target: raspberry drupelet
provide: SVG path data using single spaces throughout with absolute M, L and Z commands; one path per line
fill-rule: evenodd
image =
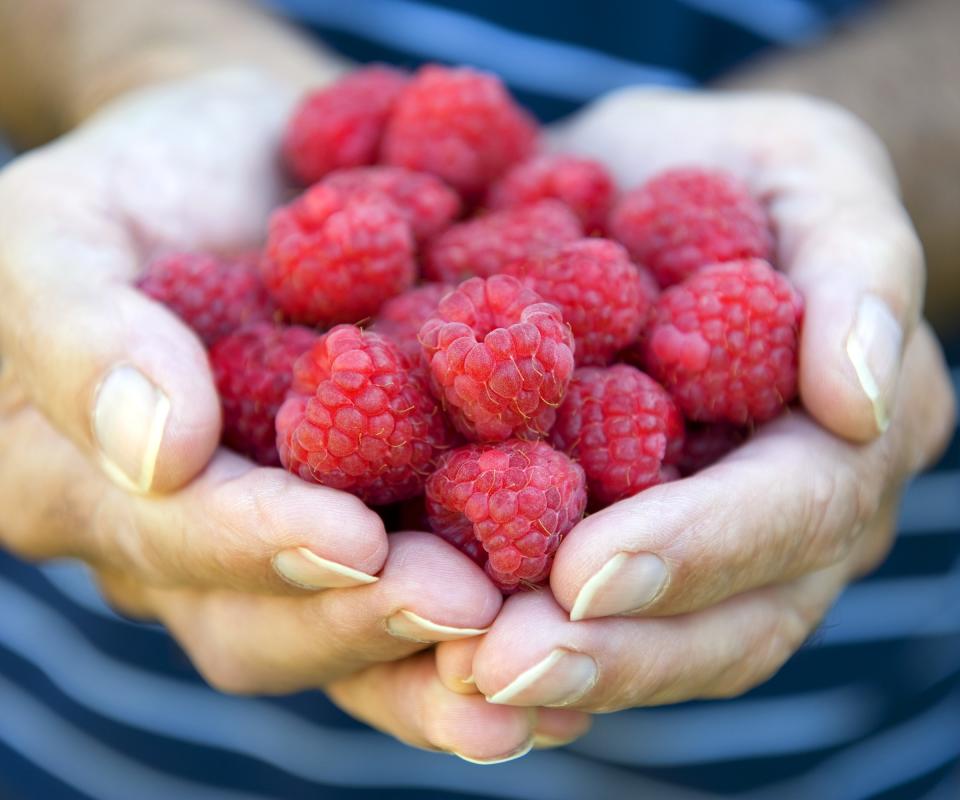
M 465 67 L 453 68 L 433 64 L 422 67 L 401 93 L 394 106 L 384 136 L 382 151 L 382 163 L 433 173 L 467 196 L 477 197 L 508 168 L 532 153 L 536 143 L 537 127 L 535 120 L 517 104 L 497 76 Z
M 551 428 L 574 368 L 573 337 L 558 308 L 512 277 L 501 275 L 486 279 L 472 278 L 441 299 L 436 314 L 422 326 L 419 337 L 428 361 L 432 388 L 461 433 L 473 441 L 493 442 L 512 438 L 533 439 L 545 436 Z
M 334 169 L 374 164 L 377 159 L 385 126 L 396 99 L 409 81 L 409 76 L 400 70 L 380 65 L 374 65 L 356 70 L 330 86 L 314 91 L 306 96 L 291 117 L 284 134 L 282 153 L 288 172 L 302 185 L 312 184 Z
M 432 530 L 476 559 L 485 561 L 485 570 L 501 589 L 509 591 L 544 582 L 549 574 L 553 556 L 562 538 L 582 518 L 587 498 L 584 473 L 580 466 L 545 443 L 512 439 L 498 444 L 464 446 L 444 455 L 426 486 L 427 508 Z M 471 539 L 480 542 L 484 553 L 471 546 Z
M 547 199 L 529 206 L 492 213 L 452 226 L 430 243 L 425 253 L 424 274 L 431 279 L 455 283 L 470 277 L 488 277 L 502 272 L 507 265 L 518 260 L 548 255 L 565 243 L 574 241 L 582 237 L 582 228 L 576 216 L 561 202 Z
M 140 290 L 178 315 L 200 338 L 208 347 L 245 324 L 273 319 L 277 309 L 261 280 L 259 273 L 249 259 L 240 258 L 229 260 L 202 253 L 174 253 L 159 258 L 149 263 L 137 284 Z
M 489 208 L 499 210 L 528 205 L 550 198 L 560 200 L 576 214 L 588 235 L 602 234 L 615 196 L 615 185 L 605 167 L 595 160 L 564 154 L 540 154 L 513 167 L 491 187 L 487 200 Z
M 265 321 L 245 326 L 221 339 L 210 350 L 209 357 L 223 411 L 223 441 L 227 446 L 265 466 L 280 466 L 276 444 L 275 417 L 292 383 L 294 361 L 312 346 L 317 337 L 313 331 L 297 326 L 279 326 Z
M 612 211 L 609 225 L 610 235 L 624 245 L 637 262 L 649 268 L 663 287 L 678 283 L 702 268 L 711 264 L 754 257 L 770 260 L 773 250 L 773 238 L 768 213 L 740 179 L 726 172 L 695 167 L 666 170 L 624 195 Z
M 748 259 L 706 267 L 679 284 L 664 291 L 655 305 L 642 345 L 642 360 L 647 372 L 669 391 L 688 420 L 703 422 L 726 422 L 740 427 L 770 420 L 797 396 L 799 336 L 803 310 L 802 299 L 787 278 L 761 259 Z
M 415 279 L 414 241 L 409 223 L 393 202 L 383 195 L 356 196 L 322 183 L 313 186 L 293 202 L 274 211 L 270 219 L 267 244 L 261 267 L 264 282 L 279 305 L 293 321 L 313 325 L 326 326 L 344 322 L 358 322 L 373 316 L 385 300 L 405 290 Z
M 553 445 L 571 456 L 583 467 L 586 474 L 592 507 L 599 508 L 633 495 L 649 487 L 676 477 L 676 470 L 669 467 L 680 458 L 684 432 L 683 419 L 671 397 L 660 385 L 636 368 L 622 363 L 607 368 L 585 367 L 575 372 L 551 435 Z
M 303 479 L 353 493 L 371 505 L 384 505 L 419 495 L 440 454 L 453 445 L 453 434 L 420 372 L 409 369 L 405 358 L 387 338 L 349 325 L 338 325 L 326 333 L 295 362 L 293 386 L 277 417 L 277 444 L 283 466 Z
M 576 342 L 576 364 L 581 365 L 606 365 L 612 362 L 616 353 L 636 340 L 658 294 L 655 282 L 639 268 L 632 264 L 624 248 L 613 241 L 594 238 L 579 240 L 565 245 L 551 255 L 521 259 L 508 265 L 503 272 L 521 279 L 547 301 L 556 305 L 571 328 Z
M 382 194 L 392 201 L 410 225 L 416 240 L 422 241 L 437 235 L 447 228 L 460 213 L 461 203 L 459 196 L 439 179 L 432 175 L 397 167 L 375 166 L 338 170 L 330 174 L 323 180 L 323 184 L 343 193 L 346 199 Z

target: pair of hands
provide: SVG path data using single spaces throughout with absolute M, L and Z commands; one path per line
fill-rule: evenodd
M 243 249 L 258 242 L 268 212 L 286 192 L 274 156 L 293 92 L 256 74 L 231 72 L 197 78 L 127 96 L 64 139 L 20 159 L 0 175 L 0 509 L 0 544 L 27 559 L 76 556 L 91 564 L 108 598 L 125 613 L 162 620 L 214 687 L 248 694 L 322 688 L 346 711 L 407 742 L 487 762 L 570 741 L 589 728 L 589 712 L 738 694 L 769 677 L 803 642 L 847 582 L 879 563 L 893 540 L 898 495 L 907 477 L 934 458 L 953 429 L 953 402 L 940 352 L 920 313 L 924 269 L 921 250 L 899 200 L 890 164 L 874 137 L 847 114 L 816 102 L 780 95 L 705 95 L 628 89 L 602 100 L 551 134 L 557 147 L 598 157 L 628 186 L 671 164 L 713 164 L 740 172 L 769 204 L 779 237 L 779 262 L 806 298 L 800 387 L 805 408 L 774 421 L 721 463 L 691 478 L 648 490 L 586 519 L 569 534 L 555 558 L 551 590 L 502 598 L 480 569 L 437 537 L 415 530 L 386 536 L 380 518 L 354 498 L 251 463 L 218 447 L 220 411 L 201 344 L 175 317 L 130 287 L 143 263 L 159 248 Z

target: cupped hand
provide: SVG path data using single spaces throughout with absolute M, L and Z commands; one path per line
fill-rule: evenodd
M 483 724 L 465 737 L 429 729 L 425 715 L 402 721 L 403 713 L 437 695 L 426 659 L 403 661 L 438 641 L 478 635 L 494 620 L 502 598 L 478 567 L 437 537 L 412 531 L 387 538 L 381 519 L 351 495 L 309 484 L 279 469 L 264 469 L 219 447 L 220 409 L 202 344 L 177 318 L 131 286 L 152 254 L 173 249 L 240 251 L 258 243 L 269 211 L 286 192 L 276 158 L 277 142 L 294 93 L 255 74 L 232 71 L 150 89 L 123 99 L 68 136 L 17 161 L 0 175 L 0 497 L 0 545 L 27 559 L 73 556 L 91 563 L 108 594 L 122 610 L 163 620 L 210 683 L 230 692 L 286 692 L 306 688 L 342 686 L 343 704 L 378 724 L 375 708 L 350 699 L 351 676 L 392 699 L 381 727 L 407 739 L 483 759 L 513 752 L 533 734 L 528 712 L 498 713 L 486 739 Z M 375 666 L 399 660 L 398 675 L 422 677 L 408 693 L 392 671 Z
M 800 393 L 804 406 L 761 428 L 747 444 L 694 477 L 652 488 L 583 520 L 560 545 L 551 576 L 551 590 L 510 597 L 490 632 L 480 640 L 442 645 L 437 656 L 445 685 L 463 691 L 466 675 L 492 703 L 604 710 L 739 694 L 771 676 L 810 634 L 844 586 L 882 560 L 894 539 L 898 498 L 906 480 L 938 455 L 954 426 L 955 404 L 940 349 L 928 327 L 919 321 L 924 275 L 922 252 L 898 197 L 890 164 L 875 137 L 846 112 L 808 99 L 763 94 L 705 95 L 632 90 L 612 96 L 555 132 L 556 147 L 603 159 L 624 186 L 634 185 L 651 173 L 672 165 L 713 165 L 740 173 L 769 206 L 779 242 L 777 262 L 802 292 L 806 307 L 800 357 Z

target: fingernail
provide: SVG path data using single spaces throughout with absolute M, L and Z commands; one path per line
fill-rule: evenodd
M 298 547 L 281 551 L 275 555 L 272 562 L 275 570 L 286 581 L 301 588 L 315 590 L 354 587 L 374 583 L 378 578 L 347 566 L 320 557 L 306 547 Z
M 113 368 L 102 381 L 96 392 L 92 421 L 94 435 L 99 448 L 101 465 L 111 478 L 126 489 L 146 493 L 151 488 L 165 428 L 170 411 L 170 399 L 139 370 L 129 364 Z
M 598 672 L 596 663 L 590 656 L 559 648 L 554 650 L 544 659 L 518 676 L 506 687 L 493 695 L 486 698 L 489 703 L 529 706 L 564 706 L 576 702 L 590 691 L 597 682 Z
M 571 621 L 622 614 L 638 611 L 651 604 L 663 591 L 669 579 L 669 573 L 664 561 L 652 553 L 619 553 L 602 566 L 583 586 L 578 594 L 570 614 Z
M 439 624 L 427 619 L 408 610 L 402 609 L 387 618 L 386 623 L 387 631 L 396 638 L 423 643 L 431 643 L 469 638 L 486 633 L 490 628 L 462 628 Z
M 901 327 L 885 303 L 873 295 L 866 295 L 861 301 L 854 324 L 846 343 L 846 350 L 862 388 L 872 404 L 878 431 L 883 432 L 889 427 L 891 410 L 895 393 L 901 358 L 903 335 Z
M 489 765 L 498 764 L 514 760 L 522 757 L 528 754 L 532 749 L 534 745 L 534 740 L 532 737 L 518 749 L 506 755 L 487 759 L 477 759 L 452 750 L 452 754 L 463 760 L 473 764 L 482 765 Z

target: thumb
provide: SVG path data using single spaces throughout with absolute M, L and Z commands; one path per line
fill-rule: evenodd
M 864 443 L 885 432 L 891 418 L 901 371 L 903 352 L 919 320 L 924 284 L 923 252 L 911 224 L 890 183 L 880 177 L 849 167 L 823 170 L 790 171 L 786 186 L 780 186 L 771 208 L 780 234 L 780 263 L 804 297 L 805 309 L 800 355 L 800 393 L 806 408 L 824 427 L 845 438 Z
M 791 274 L 806 301 L 800 359 L 800 389 L 806 408 L 829 430 L 853 441 L 869 441 L 886 430 L 891 420 L 900 375 L 904 348 L 917 323 L 922 287 L 922 254 L 910 224 L 893 207 L 873 210 L 861 209 L 856 220 L 839 217 L 816 232 L 798 252 Z
M 186 483 L 205 466 L 217 446 L 221 425 L 219 403 L 204 349 L 196 336 L 173 315 L 129 285 L 138 271 L 140 255 L 130 232 L 92 201 L 60 180 L 53 184 L 35 180 L 45 174 L 26 159 L 5 173 L 0 184 L 0 290 L 4 299 L 0 316 L 0 349 L 33 403 L 123 488 L 140 492 L 168 492 Z

